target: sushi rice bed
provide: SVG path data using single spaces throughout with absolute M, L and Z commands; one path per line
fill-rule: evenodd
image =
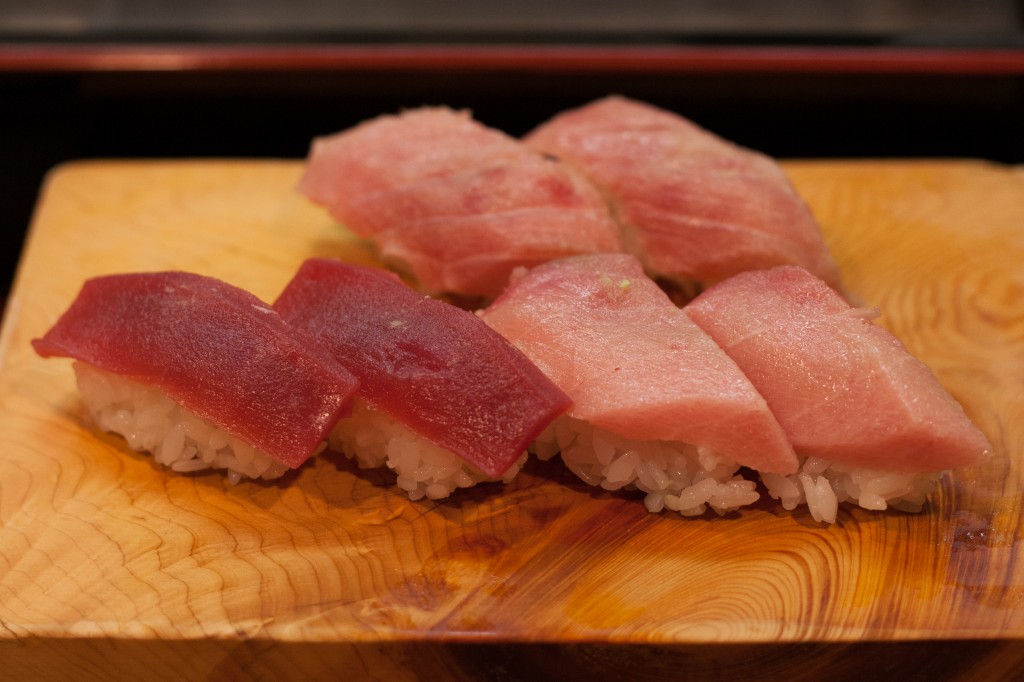
M 761 472 L 760 477 L 771 497 L 780 500 L 785 510 L 792 510 L 801 504 L 806 504 L 813 518 L 818 521 L 835 523 L 839 503 L 850 501 L 868 510 L 884 510 L 889 506 L 902 511 L 913 512 L 921 511 L 928 495 L 936 489 L 941 472 L 918 474 L 874 470 L 837 464 L 817 457 L 801 458 L 799 472 L 787 476 Z
M 355 460 L 360 468 L 368 469 L 386 466 L 396 473 L 398 486 L 408 493 L 410 500 L 426 498 L 435 500 L 446 498 L 457 489 L 470 487 L 479 483 L 499 480 L 508 484 L 517 474 L 527 459 L 526 451 L 499 479 L 491 478 L 452 452 L 425 439 L 395 421 L 384 412 L 371 406 L 363 400 L 357 399 L 353 405 L 352 414 L 338 423 L 328 438 L 329 447 Z
M 271 479 L 280 477 L 288 470 L 287 466 L 191 412 L 160 390 L 102 370 L 86 362 L 77 361 L 73 364 L 79 389 L 94 421 L 100 429 L 123 436 L 132 450 L 150 452 L 157 462 L 178 472 L 193 472 L 208 469 L 225 469 L 231 483 L 238 483 L 243 477 Z
M 543 461 L 560 454 L 565 465 L 586 483 L 609 490 L 639 490 L 646 493 L 645 506 L 651 513 L 670 509 L 688 517 L 702 515 L 710 508 L 722 515 L 758 501 L 756 482 L 742 478 L 738 464 L 707 449 L 683 443 L 630 440 L 565 415 L 552 422 L 530 448 Z M 105 371 L 81 360 L 73 364 L 80 393 L 98 428 L 122 436 L 133 450 L 151 453 L 156 462 L 180 473 L 222 468 L 233 484 L 245 478 L 275 479 L 283 475 L 289 467 L 184 408 L 160 390 Z M 491 478 L 449 451 L 428 441 L 361 400 L 356 400 L 351 415 L 338 423 L 325 444 L 367 468 L 388 467 L 396 473 L 398 486 L 412 499 L 444 499 L 456 490 L 491 481 L 511 482 L 525 463 L 526 451 L 500 479 Z M 803 457 L 795 474 L 758 473 L 770 497 L 779 500 L 786 511 L 805 504 L 815 521 L 835 523 L 839 504 L 849 501 L 869 510 L 895 509 L 918 513 L 937 486 L 942 472 L 918 474 L 872 470 L 833 463 L 818 457 Z
M 645 505 L 650 512 L 673 510 L 685 516 L 701 516 L 709 507 L 721 515 L 754 503 L 759 499 L 755 481 L 743 478 L 736 463 L 707 449 L 682 443 L 631 440 L 568 417 L 560 417 L 535 440 L 532 450 L 541 459 L 548 459 L 560 453 L 566 466 L 586 483 L 609 490 L 639 490 L 646 493 Z M 835 523 L 839 503 L 851 502 L 870 510 L 883 510 L 890 506 L 901 511 L 920 512 L 942 473 L 915 474 L 872 470 L 831 463 L 821 458 L 801 457 L 799 471 L 790 475 L 758 473 L 771 498 L 779 500 L 785 509 L 791 511 L 804 504 L 818 522 Z
M 564 464 L 585 482 L 609 490 L 639 490 L 646 493 L 645 506 L 651 512 L 659 512 L 666 508 L 687 516 L 700 516 L 710 507 L 721 515 L 756 502 L 759 498 L 755 483 L 737 475 L 740 465 L 709 450 L 683 443 L 660 441 L 638 441 L 622 437 L 569 416 L 564 416 L 555 420 L 535 441 L 533 450 L 540 459 L 549 459 L 560 452 Z

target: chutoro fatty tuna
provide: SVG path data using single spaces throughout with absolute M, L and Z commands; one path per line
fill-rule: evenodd
M 576 167 L 602 190 L 622 227 L 624 248 L 642 260 L 649 274 L 675 282 L 687 289 L 721 280 L 739 272 L 785 264 L 799 264 L 835 286 L 839 281 L 838 270 L 825 244 L 815 218 L 775 161 L 760 153 L 737 146 L 701 128 L 681 116 L 647 104 L 620 97 L 609 97 L 557 115 L 525 137 L 525 142 Z
M 269 306 L 247 292 L 215 279 L 183 272 L 110 275 L 88 280 L 68 310 L 44 336 L 31 342 L 41 357 L 74 357 L 79 387 L 99 427 L 123 435 L 132 448 L 152 452 L 158 462 L 180 472 L 223 467 L 235 482 L 242 476 L 272 478 L 301 465 L 322 447 L 330 430 L 350 406 L 357 382 L 353 375 L 317 349 L 309 336 L 287 325 Z
M 789 476 L 761 475 L 771 494 L 791 509 L 805 501 L 816 518 L 834 521 L 838 503 L 849 499 L 869 509 L 884 509 L 888 505 L 911 510 L 919 509 L 942 471 L 982 462 L 991 446 L 927 366 L 912 356 L 895 336 L 872 322 L 873 311 L 852 308 L 826 284 L 802 268 L 790 266 L 740 274 L 705 291 L 685 308 L 688 315 L 732 357 L 761 393 L 787 433 L 801 461 L 801 471 Z
M 500 293 L 515 266 L 532 265 L 565 255 L 620 250 L 617 227 L 600 193 L 570 167 L 537 152 L 512 137 L 474 121 L 468 113 L 438 107 L 412 110 L 393 116 L 382 116 L 345 131 L 314 141 L 299 189 L 313 201 L 326 207 L 332 216 L 351 231 L 375 242 L 384 261 L 413 276 L 424 291 L 490 298 Z
M 515 278 L 509 288 L 481 314 L 485 321 L 518 347 L 573 399 L 573 407 L 538 439 L 537 454 L 547 458 L 560 451 L 564 463 L 585 482 L 609 489 L 637 488 L 647 493 L 646 504 L 652 512 L 667 507 L 688 515 L 702 514 L 709 506 L 722 513 L 758 500 L 755 484 L 736 475 L 741 465 L 786 475 L 796 471 L 797 459 L 783 431 L 762 398 L 732 360 L 645 275 L 638 261 L 625 253 L 573 257 L 545 264 Z
M 314 259 L 306 261 L 275 303 L 275 309 L 291 324 L 311 333 L 324 348 L 359 377 L 360 385 L 352 417 L 340 421 L 329 442 L 365 467 L 388 466 L 396 472 L 399 484 L 413 499 L 446 497 L 457 488 L 495 479 L 511 480 L 525 460 L 527 445 L 557 416 L 568 409 L 571 400 L 518 350 L 471 313 L 415 292 L 392 273 L 330 260 Z

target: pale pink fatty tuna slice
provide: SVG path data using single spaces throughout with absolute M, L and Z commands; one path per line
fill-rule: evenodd
M 289 467 L 297 468 L 315 453 L 335 423 L 348 411 L 357 383 L 353 375 L 318 350 L 306 334 L 287 325 L 270 306 L 243 290 L 213 278 L 182 272 L 164 272 L 104 276 L 88 280 L 69 308 L 45 335 L 31 343 L 42 357 L 69 357 L 160 390 L 182 406 Z
M 715 339 L 737 363 L 762 394 L 791 439 L 797 453 L 861 467 L 908 473 L 936 472 L 978 463 L 990 450 L 990 444 L 927 366 L 912 356 L 895 336 L 872 322 L 873 312 L 852 308 L 826 284 L 803 269 L 793 266 L 742 274 L 706 290 L 685 308 L 689 316 Z
M 540 266 L 517 279 L 482 315 L 486 322 L 520 348 L 574 400 L 570 416 L 624 437 L 644 441 L 676 441 L 707 447 L 759 472 L 790 473 L 796 470 L 797 459 L 782 430 L 762 398 L 732 360 L 645 275 L 639 262 L 625 253 L 572 257 Z
M 625 247 L 640 258 L 651 275 L 686 284 L 690 282 L 711 283 L 743 271 L 785 264 L 801 265 L 833 285 L 839 285 L 839 272 L 821 235 L 819 225 L 778 164 L 769 157 L 726 141 L 676 114 L 637 101 L 612 96 L 556 116 L 525 137 L 526 143 L 576 166 L 603 191 L 621 225 Z
M 518 350 L 471 313 L 415 292 L 391 272 L 323 259 L 306 260 L 274 305 L 286 321 L 311 333 L 325 349 L 345 365 L 360 379 L 359 397 L 429 441 L 452 452 L 490 476 L 501 476 L 524 452 L 531 441 L 556 417 L 569 409 L 570 399 Z
M 356 234 L 374 241 L 383 260 L 412 275 L 424 291 L 491 298 L 501 292 L 512 270 L 571 254 L 621 250 L 617 226 L 599 192 L 569 166 L 546 157 L 511 137 L 474 121 L 468 113 L 442 108 L 423 108 L 380 117 L 314 142 L 298 189 L 314 202 L 324 206 L 335 219 Z

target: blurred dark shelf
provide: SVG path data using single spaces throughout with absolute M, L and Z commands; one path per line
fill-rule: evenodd
M 990 46 L 1020 46 L 1024 17 L 1021 0 L 775 0 L 769 3 L 758 0 L 523 0 L 513 3 L 490 0 L 288 0 L 175 0 L 40 0 L 0 5 L 0 38 L 9 40 L 214 42 L 297 42 L 306 43 L 403 42 L 488 44 L 494 42 L 607 43 L 830 44 L 840 42 Z

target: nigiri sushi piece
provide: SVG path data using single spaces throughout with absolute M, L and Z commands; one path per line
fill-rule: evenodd
M 571 400 L 519 351 L 470 312 L 417 293 L 391 272 L 323 259 L 306 260 L 273 306 L 288 323 L 309 332 L 322 346 L 357 376 L 360 383 L 352 416 L 341 420 L 331 435 L 330 444 L 366 468 L 386 465 L 396 472 L 398 485 L 413 499 L 446 497 L 458 488 L 490 480 L 511 481 L 525 461 L 527 446 L 554 418 L 568 409 Z
M 960 404 L 946 391 L 928 367 L 913 356 L 896 337 L 872 321 L 876 311 L 853 308 L 827 284 L 800 267 L 786 266 L 764 271 L 743 273 L 710 288 L 685 307 L 686 313 L 732 357 L 764 397 L 788 435 L 801 462 L 800 471 L 784 475 L 777 472 L 761 474 L 770 494 L 790 509 L 806 502 L 815 519 L 834 522 L 838 504 L 849 499 L 865 508 L 919 510 L 943 471 L 981 463 L 992 448 L 985 437 L 969 420 Z
M 726 141 L 675 113 L 623 97 L 611 96 L 555 116 L 524 137 L 525 143 L 575 166 L 602 190 L 622 227 L 625 249 L 640 258 L 651 276 L 674 282 L 687 292 L 744 271 L 786 264 L 799 264 L 836 287 L 839 283 L 839 271 L 826 246 L 815 218 L 777 163 L 769 157 Z
M 559 451 L 565 464 L 585 482 L 611 490 L 633 487 L 647 493 L 645 503 L 651 512 L 669 508 L 685 515 L 701 515 L 710 506 L 721 514 L 755 502 L 759 496 L 754 482 L 737 475 L 741 465 L 784 475 L 796 472 L 797 459 L 788 440 L 763 399 L 735 363 L 643 273 L 640 263 L 627 253 L 571 257 L 543 265 L 518 275 L 506 291 L 480 314 L 484 321 L 516 345 L 573 399 L 573 407 L 537 439 L 537 456 L 550 457 Z
M 44 336 L 31 342 L 41 357 L 73 357 L 78 386 L 98 427 L 122 435 L 132 449 L 151 452 L 157 462 L 181 472 L 224 468 L 234 483 L 243 477 L 272 479 L 300 466 L 324 446 L 328 432 L 350 408 L 357 382 L 354 376 L 315 347 L 308 335 L 287 325 L 268 305 L 244 290 L 212 278 L 180 271 L 103 276 L 86 281 L 76 299 Z
M 512 269 L 572 254 L 620 250 L 618 229 L 601 194 L 569 166 L 542 155 L 508 135 L 474 121 L 466 111 L 426 107 L 370 120 L 352 128 L 314 141 L 298 189 L 354 233 L 375 243 L 384 262 L 414 278 L 421 289 L 431 294 L 448 293 L 470 298 L 492 298 L 504 288 Z

